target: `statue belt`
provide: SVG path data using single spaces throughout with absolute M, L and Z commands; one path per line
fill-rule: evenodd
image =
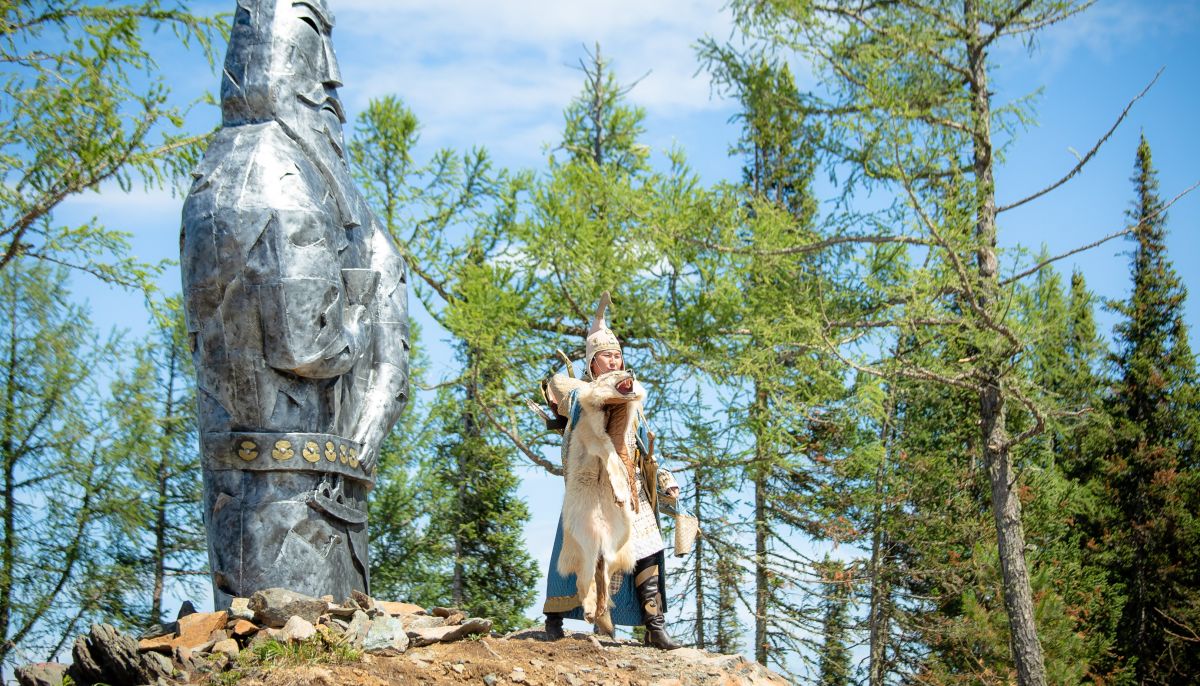
M 204 433 L 201 442 L 206 468 L 216 470 L 263 471 L 302 471 L 341 475 L 348 478 L 369 483 L 373 482 L 373 474 L 366 472 L 359 460 L 363 449 L 360 443 L 336 435 L 318 433 L 242 432 Z

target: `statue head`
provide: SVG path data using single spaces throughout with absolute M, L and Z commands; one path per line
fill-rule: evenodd
M 336 91 L 342 82 L 330 35 L 335 19 L 323 0 L 238 0 L 222 79 L 221 94 L 223 125 L 230 126 L 274 120 L 291 130 L 292 134 L 313 143 L 316 148 L 331 147 L 338 156 L 343 156 L 342 125 L 346 120 Z

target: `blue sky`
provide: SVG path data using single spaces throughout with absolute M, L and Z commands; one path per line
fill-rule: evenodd
M 737 133 L 733 104 L 714 96 L 694 57 L 694 43 L 706 34 L 722 40 L 730 35 L 729 15 L 718 0 L 579 2 L 575 0 L 444 0 L 440 2 L 328 0 L 338 20 L 333 37 L 345 81 L 341 95 L 351 122 L 371 98 L 398 94 L 423 123 L 418 159 L 427 158 L 436 148 L 485 146 L 502 166 L 538 169 L 561 133 L 563 108 L 582 86 L 577 63 L 597 41 L 625 82 L 644 76 L 629 97 L 647 112 L 645 140 L 662 163 L 664 150 L 679 145 L 706 182 L 737 178 L 739 165 L 726 154 Z M 1200 104 L 1195 73 L 1200 66 L 1200 4 L 1181 0 L 1146 2 L 1116 0 L 1100 3 L 1081 16 L 1046 31 L 1032 47 L 1014 43 L 996 47 L 993 80 L 1000 101 L 1042 90 L 1036 102 L 1037 125 L 1019 133 L 997 172 L 1000 204 L 1022 197 L 1061 177 L 1108 129 L 1126 104 L 1164 67 L 1162 77 L 1082 174 L 1049 196 L 1000 217 L 1003 245 L 1062 252 L 1121 228 L 1132 196 L 1131 176 L 1138 135 L 1144 132 L 1152 147 L 1165 199 L 1200 180 L 1200 140 L 1194 124 Z M 92 217 L 132 233 L 135 253 L 147 261 L 177 257 L 181 196 L 164 191 L 126 193 L 109 187 L 66 201 L 56 217 L 67 224 Z M 1193 260 L 1199 251 L 1200 195 L 1185 198 L 1170 211 L 1170 253 L 1191 294 L 1186 315 L 1194 336 L 1200 323 L 1200 271 Z M 1079 267 L 1098 296 L 1124 298 L 1129 288 L 1127 241 L 1118 240 L 1060 263 L 1063 273 Z M 526 534 L 531 551 L 545 567 L 561 496 L 559 482 L 529 469 L 522 491 L 534 515 Z M 175 94 L 186 101 L 217 89 L 218 78 L 198 54 L 181 52 L 166 35 L 153 40 Z M 78 278 L 75 290 L 90 302 L 98 325 L 144 331 L 141 297 Z M 426 325 L 434 365 L 432 383 L 452 372 L 446 347 Z M 216 125 L 220 117 L 214 107 L 197 107 L 188 122 L 198 132 Z M 199 11 L 231 11 L 231 1 L 199 4 Z M 177 268 L 163 276 L 163 289 L 178 290 Z M 1108 332 L 1114 319 L 1101 313 L 1101 328 Z

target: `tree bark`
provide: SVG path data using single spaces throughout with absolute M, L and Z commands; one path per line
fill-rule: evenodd
M 1042 649 L 1037 634 L 1029 576 L 1024 553 L 1025 546 L 1020 503 L 1015 490 L 1017 478 L 1013 472 L 1005 419 L 1005 400 L 1002 384 L 1002 361 L 995 355 L 986 354 L 981 357 L 979 403 L 984 456 L 991 485 L 991 505 L 996 531 L 1003 581 L 1003 592 L 1010 633 L 1010 646 L 1020 686 L 1045 686 L 1046 680 Z M 978 304 L 984 313 L 999 293 L 995 191 L 993 173 L 994 160 L 990 130 L 990 108 L 985 46 L 981 32 L 976 0 L 963 0 L 967 34 L 967 54 L 970 72 L 969 86 L 972 99 L 973 169 L 976 181 Z
M 869 627 L 868 686 L 883 686 L 886 673 L 886 650 L 890 614 L 887 609 L 891 591 L 883 572 L 885 552 L 889 545 L 884 525 L 887 469 L 890 450 L 891 427 L 894 410 L 894 402 L 889 391 L 884 421 L 880 429 L 880 438 L 883 450 L 880 464 L 876 474 L 875 494 L 876 500 L 873 516 L 872 548 L 870 562 L 870 574 L 871 592 L 868 622 Z
M 767 550 L 767 538 L 769 534 L 767 507 L 767 480 L 770 469 L 769 465 L 765 464 L 767 452 L 761 423 L 764 419 L 766 398 L 765 392 L 756 383 L 755 392 L 755 403 L 752 409 L 752 423 L 755 436 L 754 496 L 755 548 L 755 660 L 766 667 L 768 656 L 767 622 L 770 594 L 768 586 L 770 582 L 768 569 Z
M 704 626 L 705 615 L 704 610 L 704 592 L 703 541 L 702 537 L 697 537 L 694 554 L 694 570 L 696 613 L 696 647 L 703 650 L 706 644 Z M 694 476 L 695 482 L 694 515 L 699 523 L 701 520 L 701 494 L 704 483 L 701 469 L 697 469 Z

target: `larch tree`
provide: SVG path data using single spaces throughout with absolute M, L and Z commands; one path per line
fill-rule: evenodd
M 144 607 L 141 619 L 144 624 L 155 624 L 165 620 L 164 594 L 170 587 L 181 595 L 196 590 L 206 572 L 206 543 L 201 515 L 201 486 L 196 417 L 195 378 L 179 296 L 153 302 L 152 330 L 133 350 L 131 368 L 111 384 L 111 414 L 117 418 L 115 449 L 124 451 L 121 458 L 128 469 L 122 481 L 127 503 L 114 533 L 121 560 L 139 580 L 139 595 L 131 599 Z
M 75 227 L 56 223 L 54 210 L 68 197 L 114 183 L 127 192 L 136 182 L 162 186 L 192 171 L 208 137 L 183 132 L 184 109 L 172 104 L 166 78 L 161 74 L 146 44 L 146 32 L 162 28 L 172 31 L 184 46 L 199 46 L 211 64 L 214 58 L 213 38 L 225 30 L 222 19 L 196 16 L 180 3 L 152 0 L 124 3 L 99 3 L 79 0 L 49 3 L 4 2 L 0 7 L 0 61 L 6 66 L 1 80 L 7 97 L 0 124 L 0 270 L 23 255 L 80 270 L 109 283 L 148 288 L 160 266 L 143 264 L 129 254 L 128 235 L 93 221 Z
M 1011 664 L 1018 684 L 1040 686 L 1048 682 L 1028 563 L 1020 493 L 1026 486 L 1013 449 L 1044 429 L 1046 414 L 1025 376 L 1013 363 L 1031 344 L 1007 304 L 1018 281 L 1044 267 L 1046 263 L 1002 265 L 997 217 L 1058 188 L 1081 170 L 1108 136 L 1086 153 L 1075 168 L 1029 196 L 1004 203 L 994 182 L 998 149 L 1028 114 L 1023 99 L 1007 104 L 995 103 L 991 52 L 1006 41 L 1034 39 L 1040 30 L 1086 9 L 1087 2 L 964 0 L 960 3 L 776 0 L 732 3 L 735 19 L 749 41 L 807 61 L 818 76 L 820 92 L 805 96 L 805 111 L 827 124 L 821 146 L 853 201 L 855 189 L 872 189 L 897 200 L 887 211 L 847 209 L 836 218 L 837 236 L 794 246 L 796 250 L 822 250 L 844 246 L 917 245 L 923 260 L 902 280 L 864 300 L 856 323 L 830 316 L 824 333 L 829 351 L 860 372 L 939 385 L 974 396 L 979 456 L 986 473 Z M 874 363 L 869 351 L 909 334 L 922 346 L 935 338 L 949 341 L 964 354 L 918 363 L 914 355 Z M 847 331 L 875 332 L 872 345 Z
M 507 245 L 505 235 L 525 179 L 494 168 L 485 150 L 477 149 L 461 156 L 444 149 L 423 166 L 414 165 L 412 151 L 417 142 L 418 123 L 414 114 L 395 97 L 372 101 L 357 123 L 349 154 L 357 177 L 405 257 L 410 288 L 435 322 L 452 336 L 460 368 L 457 377 L 446 382 L 430 406 L 431 432 L 425 458 L 418 459 L 423 446 L 412 445 L 410 460 L 397 460 L 394 468 L 406 470 L 393 495 L 418 502 L 413 486 L 426 485 L 440 496 L 424 499 L 428 520 L 423 522 L 424 543 L 449 553 L 433 574 L 441 584 L 408 589 L 428 597 L 434 594 L 471 612 L 493 617 L 502 628 L 521 626 L 524 610 L 534 597 L 535 565 L 524 548 L 521 531 L 528 516 L 527 506 L 515 496 L 514 449 L 490 427 L 488 407 L 508 405 L 506 383 L 521 365 L 508 354 L 523 347 L 512 336 L 520 327 L 523 300 L 512 268 L 497 263 Z
M 113 367 L 118 355 L 118 341 L 97 336 L 83 308 L 69 304 L 65 270 L 27 259 L 17 259 L 0 271 L 0 326 L 4 363 L 0 368 L 0 638 L 0 663 L 11 669 L 15 661 L 51 660 L 90 622 L 100 620 L 128 627 L 146 619 L 128 601 L 127 589 L 136 581 L 117 557 L 110 534 L 128 504 L 122 484 L 128 447 L 117 443 L 116 419 L 102 401 L 98 370 Z

